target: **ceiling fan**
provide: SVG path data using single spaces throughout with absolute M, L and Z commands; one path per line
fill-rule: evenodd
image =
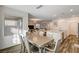
M 39 9 L 44 6 L 42 5 L 40 5 L 35 8 L 37 9 Z

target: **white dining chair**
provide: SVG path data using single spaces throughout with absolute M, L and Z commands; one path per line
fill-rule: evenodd
M 28 53 L 30 53 L 30 46 L 28 40 L 30 39 L 26 36 L 27 37 L 24 37 L 25 46 Z
M 53 33 L 52 37 L 53 35 L 52 39 L 54 39 L 54 42 L 51 43 L 55 44 L 55 47 L 53 49 L 48 47 L 45 47 L 44 49 L 46 53 L 46 50 L 50 52 L 56 52 L 58 46 L 60 45 L 61 41 L 61 34 L 59 33 L 53 32 Z
M 42 36 L 44 35 L 44 32 L 43 31 L 39 31 L 39 35 Z
M 26 52 L 26 50 L 29 54 L 30 50 L 28 41 L 28 37 L 27 36 L 23 36 L 23 34 L 19 34 L 20 39 L 21 43 L 21 53 L 23 48 L 23 52 Z

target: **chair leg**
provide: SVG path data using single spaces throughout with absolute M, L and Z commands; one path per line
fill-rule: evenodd
M 43 50 L 43 53 L 46 53 L 45 47 Z
M 20 53 L 22 53 L 22 43 L 21 45 L 21 49 Z
M 24 45 L 24 54 L 26 49 Z

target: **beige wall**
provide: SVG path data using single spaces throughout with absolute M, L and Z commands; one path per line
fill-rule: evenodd
M 72 18 L 67 18 L 59 19 L 52 21 L 51 24 L 50 28 L 54 31 L 62 31 L 63 32 L 64 31 L 65 32 L 65 36 L 68 36 L 70 34 L 78 35 L 78 29 L 79 17 L 70 17 Z M 53 24 L 56 23 L 58 24 Z
M 36 21 L 29 19 L 28 24 L 29 25 L 34 25 L 36 29 L 36 24 L 40 24 L 40 28 L 45 28 L 49 29 L 49 28 L 48 24 L 52 21 L 50 20 L 44 20 L 40 19 Z

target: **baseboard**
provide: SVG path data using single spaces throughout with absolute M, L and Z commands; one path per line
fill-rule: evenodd
M 3 50 L 11 48 L 22 44 L 16 44 L 18 45 L 11 46 L 6 48 L 0 49 L 0 51 Z

